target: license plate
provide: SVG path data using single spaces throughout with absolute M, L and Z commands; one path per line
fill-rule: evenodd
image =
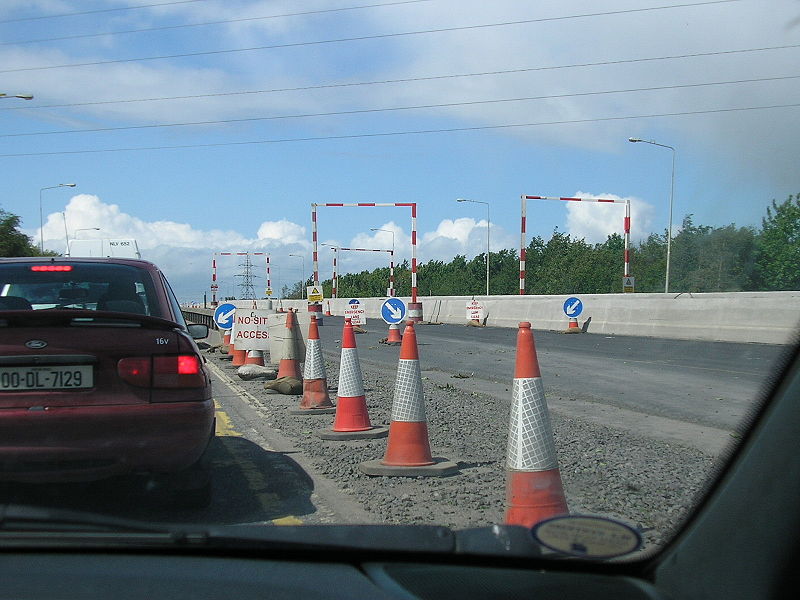
M 93 368 L 90 364 L 83 366 L 35 366 L 13 367 L 0 367 L 0 391 L 20 391 L 40 389 L 46 390 L 59 389 L 70 389 L 91 388 L 93 384 Z

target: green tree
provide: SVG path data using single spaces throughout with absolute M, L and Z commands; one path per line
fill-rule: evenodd
M 20 219 L 18 216 L 0 209 L 0 257 L 33 256 L 41 254 L 38 249 L 32 243 L 30 237 L 19 231 Z
M 767 215 L 762 221 L 762 230 L 756 241 L 756 257 L 755 262 L 758 273 L 759 288 L 766 290 L 800 290 L 800 193 L 794 196 L 790 195 L 785 202 L 778 204 L 773 199 L 772 206 L 767 208 Z

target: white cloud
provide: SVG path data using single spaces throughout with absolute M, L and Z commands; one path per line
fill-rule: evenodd
M 603 243 L 609 235 L 616 233 L 622 235 L 624 230 L 624 204 L 618 203 L 574 202 L 566 202 L 567 212 L 567 222 L 566 227 L 567 233 L 576 238 L 583 238 L 590 243 Z M 631 237 L 633 241 L 643 239 L 652 232 L 654 210 L 653 206 L 637 198 L 625 198 L 612 194 L 591 194 L 579 191 L 573 196 L 587 198 L 596 197 L 618 200 L 629 200 L 631 208 Z
M 257 232 L 257 239 L 268 242 L 271 244 L 275 242 L 282 244 L 306 244 L 306 228 L 285 219 L 278 221 L 268 221 L 262 223 Z

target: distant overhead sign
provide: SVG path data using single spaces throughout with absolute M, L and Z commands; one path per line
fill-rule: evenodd
M 213 318 L 219 329 L 224 330 L 228 330 L 232 329 L 234 322 L 234 317 L 236 309 L 235 305 L 229 303 L 225 303 L 218 306 L 215 311 Z
M 349 300 L 344 312 L 344 318 L 350 318 L 353 325 L 364 325 L 366 321 L 365 314 L 365 308 L 360 299 L 353 298 Z
M 398 324 L 404 319 L 407 311 L 405 303 L 400 298 L 389 298 L 381 305 L 381 315 L 384 321 L 388 324 Z
M 578 317 L 581 313 L 583 308 L 582 301 L 575 297 L 569 297 L 565 302 L 563 308 L 564 312 L 566 316 L 571 318 Z

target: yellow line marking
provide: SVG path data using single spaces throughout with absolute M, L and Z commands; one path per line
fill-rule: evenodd
M 278 525 L 302 525 L 303 521 L 293 516 L 288 516 L 281 518 L 272 520 L 273 524 Z
M 215 432 L 217 436 L 223 436 L 242 437 L 242 434 L 235 430 L 229 415 L 222 410 L 218 402 L 214 399 L 216 418 L 216 425 Z

